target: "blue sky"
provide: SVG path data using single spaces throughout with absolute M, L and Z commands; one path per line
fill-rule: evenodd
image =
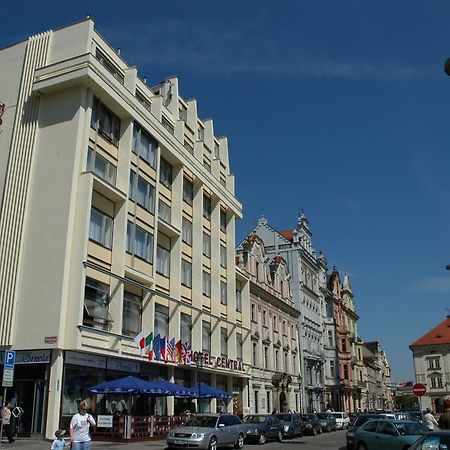
M 443 268 L 450 262 L 450 78 L 443 73 L 443 63 L 450 53 L 449 1 L 275 0 L 138 2 L 126 1 L 127 11 L 120 10 L 123 2 L 106 1 L 43 2 L 5 2 L 2 6 L 1 48 L 30 35 L 77 21 L 92 13 L 98 30 L 115 47 L 121 47 L 123 57 L 154 85 L 171 74 L 179 76 L 181 95 L 186 99 L 197 98 L 200 117 L 214 119 L 215 134 L 228 136 L 232 170 L 236 178 L 236 192 L 244 208 L 244 218 L 237 225 L 237 241 L 251 231 L 262 213 L 274 228 L 282 230 L 294 228 L 299 210 L 309 218 L 315 250 L 324 250 L 329 266 L 350 274 L 360 319 L 359 332 L 364 340 L 379 340 L 388 354 L 394 382 L 413 378 L 412 358 L 408 345 L 445 318 L 450 296 L 450 273 Z

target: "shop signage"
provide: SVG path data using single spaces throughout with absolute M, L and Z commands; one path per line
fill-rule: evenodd
M 50 363 L 51 359 L 51 350 L 35 350 L 33 351 L 16 351 L 15 364 L 43 364 Z M 4 353 L 0 353 L 0 364 L 3 365 L 5 360 Z
M 44 339 L 44 343 L 48 344 L 52 344 L 57 343 L 57 336 L 45 336 Z
M 89 367 L 99 368 L 103 369 L 106 368 L 106 357 L 93 355 L 78 352 L 68 351 L 65 354 L 65 363 L 68 364 L 79 365 Z
M 112 428 L 113 426 L 113 416 L 111 415 L 98 415 L 97 418 L 97 428 Z
M 217 357 L 213 356 L 206 352 L 193 351 L 192 363 L 195 364 L 198 357 L 198 355 L 203 355 L 203 365 L 213 367 L 224 369 L 229 369 L 234 371 L 238 371 L 242 372 L 246 370 L 243 362 L 239 360 L 235 360 L 225 357 L 219 356 Z
M 120 371 L 129 372 L 139 373 L 140 370 L 140 366 L 139 362 L 135 361 L 125 360 L 121 359 L 109 358 L 107 360 L 107 368 L 112 370 L 116 370 Z

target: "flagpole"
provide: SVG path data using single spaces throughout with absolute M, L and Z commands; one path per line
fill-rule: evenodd
M 202 352 L 198 352 L 195 358 L 195 361 L 197 369 L 197 373 L 198 391 L 199 396 L 198 401 L 198 412 L 201 413 L 201 381 L 203 364 L 204 360 L 204 356 Z M 200 373 L 199 375 L 198 369 L 200 369 Z

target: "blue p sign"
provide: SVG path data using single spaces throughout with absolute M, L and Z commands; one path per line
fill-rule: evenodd
M 4 367 L 7 368 L 14 368 L 15 362 L 16 351 L 6 351 L 5 354 L 5 358 Z

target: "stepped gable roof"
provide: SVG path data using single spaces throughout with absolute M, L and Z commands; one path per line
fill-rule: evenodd
M 424 346 L 446 344 L 450 344 L 450 316 L 447 316 L 445 320 L 439 324 L 434 328 L 414 342 L 409 346 L 411 349 L 415 347 Z

